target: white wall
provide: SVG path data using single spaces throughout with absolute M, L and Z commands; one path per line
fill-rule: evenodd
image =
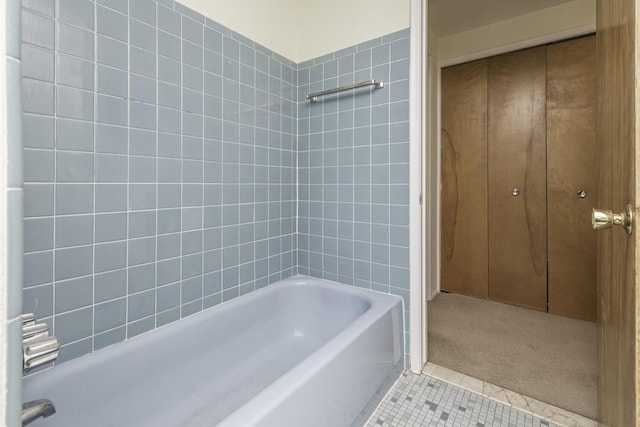
M 179 0 L 185 5 L 297 63 L 348 47 L 361 42 L 410 27 L 410 0 L 404 0 L 276 0 Z
M 521 48 L 528 47 L 527 42 L 535 39 L 539 45 L 564 37 L 571 37 L 595 31 L 596 27 L 596 0 L 574 0 L 574 1 L 482 27 L 440 38 L 438 42 L 439 62 L 444 65 L 451 65 L 458 62 L 458 58 L 464 58 L 464 62 Z
M 23 214 L 22 137 L 21 133 L 22 125 L 20 49 L 20 0 L 5 0 L 0 10 L 0 425 L 20 426 L 22 367 L 21 322 L 22 303 L 23 237 Z
M 298 45 L 296 33 L 299 0 L 178 0 L 184 5 L 212 19 L 246 37 L 290 59 L 295 60 Z
M 6 50 L 6 24 L 5 7 L 1 7 L 0 12 L 0 50 L 1 54 L 0 59 L 0 425 L 7 423 L 6 414 L 8 404 L 7 395 L 9 384 L 7 370 L 8 366 L 7 359 L 9 342 L 7 335 L 9 325 L 8 318 L 8 280 L 7 273 L 8 251 L 7 226 L 8 218 L 6 198 L 8 186 L 7 177 L 7 152 L 6 111 L 7 105 L 6 78 L 6 58 L 4 54 Z
M 296 20 L 300 23 L 297 36 L 300 42 L 296 63 L 313 58 L 384 35 L 410 27 L 410 0 L 325 0 L 321 1 L 313 0 L 300 0 L 299 14 Z

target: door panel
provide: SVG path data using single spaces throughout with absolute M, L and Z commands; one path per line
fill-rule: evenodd
M 442 122 L 441 133 L 442 182 L 441 205 L 441 288 L 446 291 L 487 299 L 488 292 L 487 251 L 487 100 L 487 61 L 483 60 L 443 69 L 441 77 L 442 102 L 441 117 Z
M 595 36 L 591 36 L 547 46 L 547 203 L 548 251 L 548 301 L 550 313 L 592 321 L 596 321 L 596 236 L 590 225 L 591 209 L 597 198 L 596 151 L 596 45 Z M 581 199 L 577 195 L 577 191 L 585 191 L 586 197 Z
M 637 22 L 638 0 L 603 0 L 597 2 L 597 23 L 598 103 L 597 119 L 599 174 L 599 202 L 597 207 L 621 212 L 627 203 L 632 204 L 637 219 L 636 195 L 638 190 L 635 166 L 638 158 L 638 151 L 636 141 L 638 129 L 636 107 L 638 100 L 638 55 L 636 43 L 638 39 Z M 638 299 L 636 250 L 638 239 L 638 229 L 629 237 L 620 226 L 613 229 L 597 231 L 598 341 L 598 406 L 599 420 L 602 425 L 626 427 L 638 425 Z
M 546 225 L 546 114 L 546 87 L 545 46 L 494 57 L 488 60 L 488 142 L 489 234 L 489 299 L 543 311 L 547 309 Z M 513 196 L 511 191 L 515 188 L 519 189 L 519 195 Z

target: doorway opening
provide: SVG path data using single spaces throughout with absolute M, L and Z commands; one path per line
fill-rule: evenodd
M 566 195 L 557 196 L 556 178 L 568 186 L 566 178 L 558 178 L 558 173 L 567 169 L 566 163 L 557 164 L 558 145 L 565 151 L 568 135 L 563 133 L 572 119 L 563 116 L 565 107 L 557 108 L 553 97 L 566 96 L 567 82 L 548 81 L 556 74 L 571 74 L 573 59 L 550 70 L 549 65 L 575 51 L 575 46 L 563 46 L 561 41 L 576 39 L 566 43 L 591 43 L 582 37 L 595 31 L 595 2 L 573 1 L 540 1 L 534 11 L 530 2 L 482 2 L 486 10 L 473 9 L 481 2 L 451 1 L 429 0 L 429 49 L 432 98 L 430 150 L 436 150 L 437 166 L 428 172 L 427 186 L 438 195 L 434 215 L 438 217 L 436 238 L 429 250 L 437 252 L 437 270 L 425 279 L 434 286 L 428 289 L 428 361 L 593 419 L 596 415 L 597 352 L 595 314 L 595 271 L 584 272 L 584 277 L 594 276 L 585 299 L 575 295 L 586 279 L 565 271 L 569 258 L 558 257 L 558 246 L 583 247 L 584 227 L 576 225 L 586 217 L 588 227 L 591 202 L 586 210 L 579 204 L 577 213 L 567 215 L 575 221 L 574 225 L 556 224 L 556 216 L 568 210 Z M 529 74 L 538 67 L 537 90 L 525 89 L 512 77 L 519 72 Z M 573 189 L 571 203 L 595 196 L 596 184 L 588 183 L 588 187 Z M 461 153 L 459 141 L 476 141 L 476 152 Z M 522 118 L 524 113 L 538 115 L 544 127 L 528 126 L 536 120 Z M 591 150 L 578 147 L 567 151 L 579 158 Z M 558 15 L 575 17 L 550 24 L 549 18 Z M 566 237 L 563 231 L 580 229 L 580 237 Z M 595 259 L 595 238 L 592 247 L 582 251 Z M 522 218 L 508 210 L 518 203 Z M 484 173 L 478 171 L 478 160 L 485 158 Z M 561 130 L 547 129 L 547 123 L 559 123 Z M 474 116 L 482 122 L 473 131 Z M 537 138 L 543 143 L 536 148 L 531 142 Z M 462 130 L 449 128 L 457 120 Z M 589 271 L 594 261 L 581 264 Z M 577 166 L 582 172 L 593 168 Z M 494 92 L 502 85 L 504 93 Z

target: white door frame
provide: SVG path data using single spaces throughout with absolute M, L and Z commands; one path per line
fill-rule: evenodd
M 426 319 L 425 274 L 430 268 L 423 255 L 423 245 L 425 238 L 423 231 L 429 219 L 425 219 L 425 206 L 422 202 L 423 198 L 424 169 L 423 164 L 423 147 L 428 128 L 426 120 L 427 114 L 427 59 L 426 51 L 427 41 L 427 2 L 423 0 L 411 0 L 411 46 L 410 59 L 411 63 L 410 82 L 410 163 L 410 276 L 410 313 L 409 318 L 410 328 L 409 339 L 410 369 L 416 373 L 420 373 L 427 359 Z

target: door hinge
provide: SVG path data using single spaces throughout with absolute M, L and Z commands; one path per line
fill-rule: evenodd
M 424 194 L 420 193 L 419 198 L 419 202 L 422 206 L 423 202 L 423 195 Z

